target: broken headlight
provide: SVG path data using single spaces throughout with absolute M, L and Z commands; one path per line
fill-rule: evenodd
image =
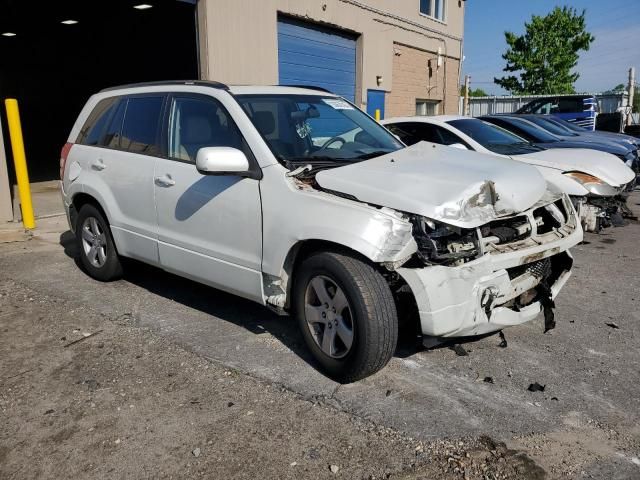
M 418 247 L 417 257 L 423 262 L 432 265 L 458 265 L 478 257 L 480 252 L 477 229 L 464 229 L 434 221 L 425 217 L 415 216 L 411 218 L 414 238 Z

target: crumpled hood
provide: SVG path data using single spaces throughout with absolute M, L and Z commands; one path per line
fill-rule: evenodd
M 320 186 L 326 189 L 354 196 L 361 201 L 423 216 L 462 228 L 474 228 L 498 217 L 520 212 L 529 208 L 543 197 L 546 190 L 546 182 L 537 170 L 529 165 L 509 159 L 424 142 L 369 160 L 319 172 L 315 178 Z
M 580 171 L 598 177 L 614 187 L 625 185 L 635 178 L 635 173 L 616 156 L 603 152 L 587 149 L 551 149 L 529 154 L 520 155 L 514 158 L 532 164 L 564 171 Z

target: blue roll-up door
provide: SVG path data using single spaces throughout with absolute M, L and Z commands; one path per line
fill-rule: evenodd
M 278 49 L 279 83 L 283 85 L 311 85 L 321 87 L 355 102 L 356 76 L 356 37 L 336 30 L 288 18 L 279 18 L 278 25 Z

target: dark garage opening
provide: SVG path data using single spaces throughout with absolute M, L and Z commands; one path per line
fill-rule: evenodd
M 77 115 L 90 95 L 108 86 L 154 80 L 198 78 L 197 30 L 194 1 L 160 0 L 69 0 L 38 2 L 19 0 L 0 0 L 0 34 L 14 33 L 15 37 L 0 35 L 0 94 L 7 155 L 11 156 L 3 99 L 11 97 L 17 98 L 19 103 L 30 178 L 32 182 L 57 179 L 60 149 L 66 141 Z M 151 8 L 133 8 L 142 4 L 151 5 Z M 78 21 L 74 24 L 61 23 L 68 20 Z

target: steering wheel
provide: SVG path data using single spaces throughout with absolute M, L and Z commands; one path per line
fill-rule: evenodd
M 319 149 L 318 152 L 326 149 L 331 145 L 339 141 L 342 143 L 341 148 L 346 142 L 346 140 L 339 136 L 335 136 L 326 141 Z

